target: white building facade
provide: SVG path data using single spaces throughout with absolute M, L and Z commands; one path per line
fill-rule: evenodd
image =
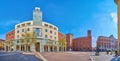
M 36 7 L 34 11 L 33 12 L 33 20 L 20 23 L 16 25 L 15 26 L 15 40 L 13 42 L 13 46 L 14 44 L 13 49 L 15 51 L 36 51 L 34 50 L 41 52 L 46 52 L 44 51 L 48 52 L 53 51 L 57 51 L 55 52 L 62 50 L 60 51 L 64 51 L 66 50 L 66 46 L 62 46 L 62 44 L 58 43 L 58 27 L 54 25 L 43 21 L 42 16 L 42 12 L 39 7 Z M 35 38 L 33 38 L 34 36 L 32 37 L 29 35 L 26 37 L 25 34 L 25 32 L 27 36 L 27 34 L 31 34 L 33 35 L 34 31 L 35 33 Z M 34 42 L 36 43 L 33 43 Z

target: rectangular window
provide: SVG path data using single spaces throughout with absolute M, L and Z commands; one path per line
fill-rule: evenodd
M 52 34 L 52 31 L 50 31 L 50 34 Z
M 24 29 L 22 29 L 22 32 L 24 32 Z
M 19 33 L 19 30 L 16 32 Z
M 46 36 L 45 34 L 45 38 L 48 38 L 47 34 Z
M 52 36 L 49 37 L 52 39 Z
M 55 34 L 56 36 L 56 31 Z
M 19 43 L 19 41 L 16 42 Z
M 39 34 L 40 32 L 39 28 L 36 28 L 36 36 L 39 37 L 41 35 Z
M 28 28 L 27 31 L 30 31 L 30 28 Z
M 53 38 L 56 40 L 56 37 Z
M 42 35 L 42 30 L 40 28 L 36 28 L 35 30 L 36 34 L 37 37 L 41 37 Z
M 48 32 L 47 28 L 46 30 L 45 28 L 45 32 Z
M 19 38 L 19 35 L 17 35 L 17 38 Z

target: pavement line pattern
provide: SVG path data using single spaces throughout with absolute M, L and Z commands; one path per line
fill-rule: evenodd
M 9 54 L 4 54 L 0 55 L 1 56 L 3 56 L 14 55 L 19 53 L 11 53 Z
M 92 57 L 90 56 L 91 61 L 94 61 Z
M 37 56 L 40 56 L 38 57 L 44 60 L 42 61 L 49 61 L 38 52 L 35 52 Z

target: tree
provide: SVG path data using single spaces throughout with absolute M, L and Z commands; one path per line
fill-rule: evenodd
M 28 53 L 30 45 L 31 44 L 33 44 L 35 47 L 35 44 L 37 40 L 36 41 L 37 36 L 36 38 L 36 33 L 35 32 L 29 33 L 31 32 L 27 32 L 25 31 L 23 35 L 22 33 L 22 38 L 20 39 L 22 44 L 25 43 L 26 45 L 26 50 Z M 35 52 L 35 49 L 34 50 Z
M 66 49 L 66 38 L 64 37 L 65 38 L 60 38 L 60 40 L 58 42 L 58 47 L 59 45 L 62 49 L 62 51 L 65 47 Z

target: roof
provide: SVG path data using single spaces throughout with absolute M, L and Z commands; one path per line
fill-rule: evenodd
M 0 39 L 0 41 L 4 41 L 6 40 Z

